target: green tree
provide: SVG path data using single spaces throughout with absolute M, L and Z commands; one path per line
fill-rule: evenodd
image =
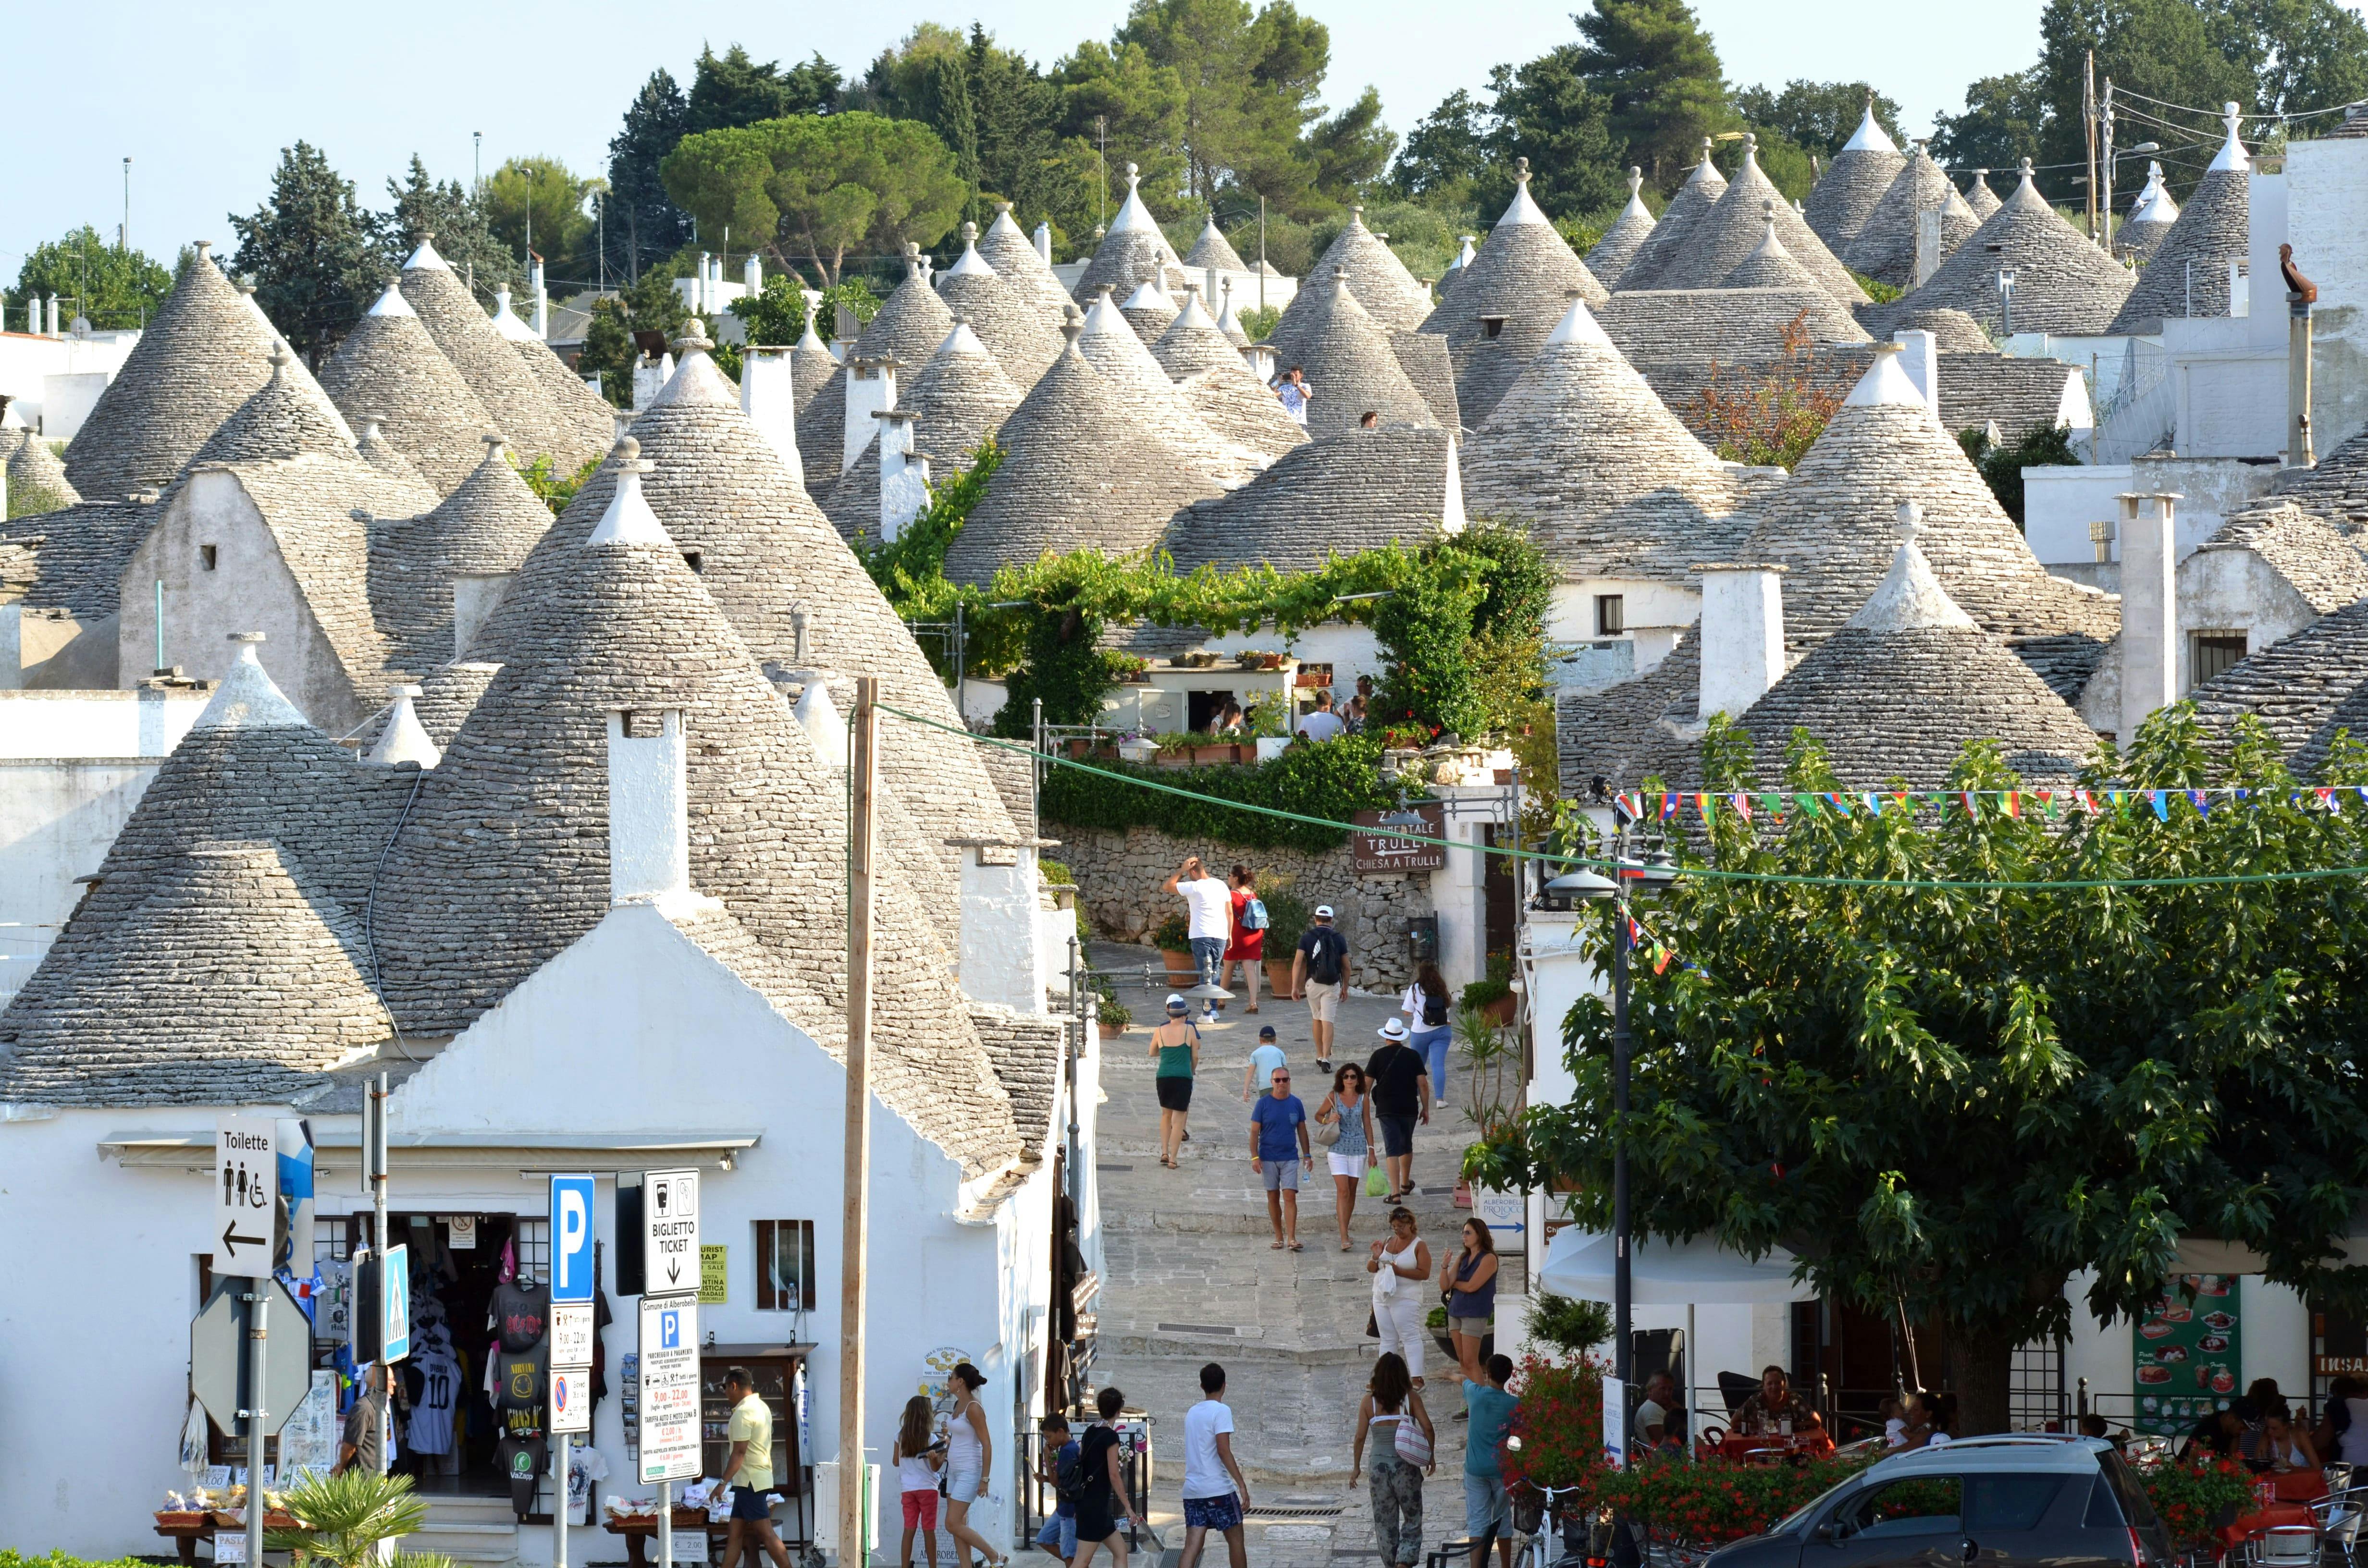
M 1162 220 L 1190 210 L 1183 146 L 1187 91 L 1175 68 L 1157 64 L 1140 43 L 1106 44 L 1088 39 L 1055 66 L 1052 79 L 1060 95 L 1062 143 L 1053 155 L 1065 182 L 1085 187 L 1087 199 L 1065 226 L 1080 235 L 1097 226 L 1124 196 L 1123 168 L 1130 161 L 1139 165 L 1143 199 Z M 1099 151 L 1105 142 L 1112 151 L 1106 167 Z
M 1815 82 L 1796 78 L 1777 91 L 1762 85 L 1741 88 L 1733 94 L 1734 107 L 1747 123 L 1763 133 L 1776 131 L 1798 147 L 1829 160 L 1857 131 L 1872 94 L 1877 123 L 1903 147 L 1907 140 L 1900 126 L 1900 105 L 1863 82 Z
M 1677 961 L 1634 966 L 1632 1109 L 1611 1112 L 1612 1017 L 1600 997 L 1582 998 L 1563 1026 L 1576 1091 L 1565 1105 L 1531 1108 L 1513 1142 L 1478 1147 L 1466 1164 L 1475 1182 L 1560 1191 L 1579 1223 L 1609 1226 L 1613 1138 L 1625 1140 L 1639 1233 L 1713 1239 L 1749 1256 L 1789 1246 L 1815 1289 L 1867 1308 L 1944 1324 L 1948 1375 L 1970 1435 L 2005 1430 L 2013 1348 L 2068 1328 L 2067 1286 L 2087 1271 L 2086 1307 L 2102 1321 L 2141 1313 L 2172 1278 L 2181 1235 L 2219 1237 L 2261 1253 L 2267 1278 L 2352 1303 L 2368 1282 L 2338 1251 L 2368 1186 L 2367 1093 L 2353 1066 L 2365 995 L 2354 955 L 2368 949 L 2368 891 L 2357 879 L 2207 886 L 1882 888 L 1680 877 L 1642 916 Z M 2176 790 L 2237 784 L 2254 793 L 2202 812 L 2179 797 L 2160 819 L 2140 801 L 2056 817 L 2067 793 L 2021 796 L 2023 809 L 1837 810 L 1808 793 L 1760 797 L 1752 821 L 1727 810 L 1678 845 L 1682 864 L 1821 878 L 2022 884 L 2355 866 L 2368 857 L 2368 822 L 2297 801 L 2273 737 L 2248 718 L 2219 758 L 2184 707 L 2159 712 L 2086 784 Z M 1715 792 L 1756 788 L 1749 736 L 1718 721 L 1702 746 L 1705 782 Z M 1975 744 L 1953 768 L 1954 789 L 2019 789 L 1994 744 Z M 1789 749 L 1786 791 L 1837 790 L 1821 745 L 1804 734 Z M 2328 783 L 2368 782 L 2368 756 L 2346 739 L 2328 767 Z M 1608 906 L 1588 938 L 1600 954 L 1613 931 Z
M 1985 168 L 2000 172 L 2016 170 L 2021 158 L 2042 159 L 2051 114 L 2040 69 L 2035 66 L 2024 71 L 1978 79 L 1965 89 L 1965 109 L 1960 114 L 1938 113 L 1929 150 L 1935 158 L 1954 171 Z
M 490 304 L 500 288 L 522 293 L 525 275 L 520 256 L 491 231 L 484 199 L 470 193 L 456 181 L 437 182 L 416 153 L 403 180 L 388 180 L 392 207 L 368 219 L 384 272 L 393 273 L 412 252 L 422 233 L 432 234 L 435 249 L 471 287 L 481 302 Z
M 1306 141 L 1316 160 L 1315 189 L 1329 201 L 1345 204 L 1361 199 L 1383 174 L 1396 145 L 1397 136 L 1381 121 L 1382 106 L 1377 90 L 1369 85 L 1356 102 L 1310 128 Z
M 1459 87 L 1415 126 L 1403 141 L 1391 171 L 1392 182 L 1409 199 L 1443 206 L 1461 207 L 1470 204 L 1489 159 L 1489 139 L 1495 121 L 1487 107 Z
M 2245 41 L 2224 4 L 2195 4 L 2193 0 L 2050 0 L 2041 17 L 2042 49 L 2038 66 L 2041 89 L 2051 111 L 2043 129 L 2041 163 L 2079 165 L 2087 155 L 2082 109 L 2087 54 L 2093 50 L 2098 85 L 2111 77 L 2118 85 L 2171 103 L 2212 108 L 2229 99 L 2252 111 L 2256 85 Z M 2174 158 L 2166 163 L 2167 176 L 2181 193 L 2193 180 L 2179 164 L 2192 162 L 2194 176 L 2210 158 L 2205 146 L 2191 160 Z M 2172 117 L 2192 127 L 2198 141 L 2216 146 L 2219 129 L 2193 116 Z M 2059 176 L 2062 196 L 2074 195 L 2070 181 Z
M 1605 123 L 1614 146 L 1614 165 L 1638 165 L 1656 190 L 1672 190 L 1697 160 L 1702 139 L 1733 123 L 1718 52 L 1685 0 L 1595 0 L 1594 9 L 1575 18 L 1584 43 L 1570 62 L 1575 73 L 1607 101 Z
M 689 264 L 671 259 L 648 267 L 623 290 L 595 300 L 577 368 L 584 374 L 599 373 L 601 394 L 620 409 L 632 407 L 632 373 L 642 356 L 633 339 L 639 333 L 655 333 L 670 342 L 689 318 L 689 311 L 673 282 L 689 272 Z
M 2294 113 L 2368 99 L 2368 28 L 2358 13 L 2331 0 L 2247 0 L 2232 6 L 2234 24 L 2247 35 L 2256 79 L 2254 98 L 2248 108 L 2265 113 Z
M 529 246 L 555 265 L 576 269 L 594 223 L 586 208 L 592 183 L 572 173 L 560 161 L 543 155 L 508 160 L 487 180 L 484 202 L 488 224 L 495 235 L 522 259 Z
M 907 241 L 931 245 L 957 222 L 967 195 L 942 141 L 920 123 L 854 111 L 824 117 L 800 116 L 687 136 L 662 165 L 669 193 L 697 219 L 702 236 L 726 228 L 768 250 L 778 266 L 787 269 L 799 256 L 811 260 L 826 284 L 837 282 L 848 251 L 869 244 L 877 253 L 893 253 Z
M 372 244 L 367 216 L 356 203 L 354 185 L 338 176 L 320 151 L 301 141 L 283 150 L 269 198 L 253 214 L 228 218 L 240 241 L 232 267 L 256 280 L 257 302 L 310 367 L 317 368 L 375 299 L 387 278 L 383 261 Z
M 141 251 L 118 249 L 87 223 L 55 241 L 40 243 L 23 259 L 14 288 L 0 291 L 6 312 L 6 330 L 22 326 L 26 301 L 58 296 L 63 324 L 79 313 L 98 330 L 141 328 L 172 292 L 174 273 Z
M 756 64 L 742 45 L 734 43 L 720 57 L 703 47 L 685 108 L 684 130 L 687 134 L 739 127 L 789 116 L 823 114 L 837 108 L 842 85 L 841 74 L 816 53 L 806 62 L 785 70 L 776 62 Z
M 1584 51 L 1566 45 L 1518 66 L 1499 64 L 1491 72 L 1494 124 L 1474 194 L 1485 222 L 1501 212 L 1513 198 L 1517 158 L 1530 159 L 1531 196 L 1551 217 L 1580 215 L 1617 201 L 1626 192 L 1618 137 L 1610 125 L 1611 99 L 1590 85 L 1583 71 Z
M 627 279 L 638 278 L 643 267 L 682 247 L 692 239 L 691 220 L 666 193 L 659 165 L 689 130 L 689 99 L 668 73 L 662 69 L 653 73 L 626 110 L 620 131 L 609 142 L 609 244 L 620 247 Z
M 747 344 L 760 347 L 793 345 L 803 335 L 809 313 L 804 288 L 793 275 L 776 271 L 767 277 L 760 293 L 731 301 L 725 309 L 746 324 Z
M 1223 187 L 1239 186 L 1304 216 L 1313 195 L 1317 165 L 1301 139 L 1321 113 L 1318 97 L 1328 61 L 1329 35 L 1326 26 L 1300 14 L 1289 0 L 1272 0 L 1254 14 L 1247 0 L 1135 0 L 1127 20 L 1113 38 L 1114 47 L 1139 46 L 1152 64 L 1173 71 L 1184 95 L 1180 136 L 1187 200 L 1205 207 Z

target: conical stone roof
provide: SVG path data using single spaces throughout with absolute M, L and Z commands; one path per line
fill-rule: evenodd
M 1085 316 L 1076 347 L 1102 378 L 1112 419 L 1132 421 L 1156 434 L 1165 445 L 1190 457 L 1197 477 L 1205 477 L 1220 487 L 1241 482 L 1264 465 L 1261 455 L 1222 437 L 1202 419 L 1185 394 L 1172 381 L 1106 292 L 1098 298 Z
M 1316 571 L 1333 555 L 1345 556 L 1394 542 L 1417 549 L 1464 526 L 1464 517 L 1454 434 L 1436 427 L 1384 425 L 1372 429 L 1354 429 L 1310 442 L 1286 454 L 1246 485 L 1180 510 L 1168 527 L 1166 542 L 1178 570 L 1190 571 L 1206 562 L 1227 568 L 1268 565 L 1281 571 Z
M 1183 311 L 1152 347 L 1155 358 L 1209 426 L 1221 437 L 1267 457 L 1277 457 L 1309 439 L 1307 431 L 1284 413 L 1273 392 L 1264 384 L 1207 314 L 1196 292 L 1188 292 Z
M 1464 463 L 1466 503 L 1475 516 L 1528 519 L 1532 536 L 1558 573 L 1582 576 L 1644 576 L 1683 582 L 1694 562 L 1725 558 L 1744 531 L 1742 475 L 1712 454 L 1659 399 L 1603 332 L 1582 301 L 1573 299 L 1555 330 L 1472 438 Z
M 1663 281 L 1687 251 L 1688 237 L 1725 193 L 1729 184 L 1712 161 L 1713 142 L 1705 137 L 1702 157 L 1667 205 L 1645 241 L 1638 248 L 1617 284 L 1622 289 L 1653 289 L 1677 286 Z
M 2240 140 L 2236 105 L 2227 106 L 2228 132 L 2226 142 L 2172 224 L 2151 251 L 2135 286 L 2109 328 L 2110 333 L 2147 335 L 2158 333 L 2169 317 L 2224 317 L 2231 312 L 2229 265 L 2249 257 L 2249 158 Z M 2264 279 L 2264 297 L 2271 291 Z
M 855 356 L 870 359 L 894 358 L 906 372 L 918 369 L 935 350 L 953 326 L 952 312 L 922 273 L 918 246 L 907 244 L 905 259 L 906 275 L 856 340 Z
M 2099 335 L 2106 332 L 2135 281 L 2129 272 L 2071 227 L 2038 192 L 2026 159 L 2020 186 L 1964 244 L 1959 246 L 1925 284 L 1894 303 L 1865 312 L 1871 328 L 1887 331 L 1889 323 L 1913 311 L 1935 307 L 1957 308 L 1992 332 L 2002 327 L 1997 273 L 2009 267 L 2016 272 L 2012 308 L 2014 330 L 2067 335 Z
M 165 486 L 174 480 L 219 426 L 269 380 L 271 336 L 208 254 L 207 242 L 199 242 L 169 296 L 97 401 L 67 450 L 64 468 L 76 492 L 90 498 L 114 501 L 141 489 Z
M 801 336 L 791 351 L 793 403 L 797 415 L 802 420 L 825 383 L 829 381 L 838 362 L 816 333 L 811 312 Z
M 1842 255 L 1852 270 L 1902 289 L 1914 284 L 1918 214 L 1936 208 L 1941 211 L 1941 260 L 1944 260 L 1980 226 L 1980 222 L 1959 196 L 1945 172 L 1931 159 L 1922 140 L 1917 141 L 1912 153 Z
M 1436 290 L 1439 304 L 1444 306 L 1452 299 L 1453 290 L 1461 281 L 1464 273 L 1476 256 L 1477 235 L 1468 234 L 1460 235 L 1458 253 L 1450 262 L 1438 283 Z
M 1161 426 L 1118 411 L 1121 389 L 1094 368 L 1074 344 L 1033 388 L 1002 429 L 1005 458 L 947 555 L 945 574 L 955 582 L 985 584 L 1002 565 L 1032 562 L 1043 553 L 1092 548 L 1112 556 L 1132 555 L 1156 545 L 1178 508 L 1222 490 L 1193 454 L 1175 445 Z
M 1989 337 L 1971 316 L 1961 311 L 1943 307 L 1928 307 L 1916 310 L 1896 318 L 1889 328 L 1895 334 L 1917 330 L 1930 331 L 1934 335 L 1936 350 L 1942 353 L 1989 353 L 1993 351 Z
M 1455 287 L 1453 299 L 1433 312 L 1420 330 L 1446 336 L 1453 359 L 1461 416 L 1468 426 L 1483 421 L 1530 357 L 1554 331 L 1573 291 L 1589 303 L 1600 303 L 1609 296 L 1530 197 L 1527 159 L 1517 160 L 1517 194 Z
M 1994 189 L 1987 184 L 1987 177 L 1989 170 L 1977 168 L 1974 173 L 1971 184 L 1963 194 L 1969 209 L 1978 221 L 1985 222 L 1997 211 L 2001 203 Z
M 525 458 L 548 454 L 562 472 L 571 472 L 600 449 L 573 431 L 508 342 L 495 329 L 486 312 L 425 235 L 402 268 L 400 289 L 432 340 L 457 370 L 499 430 Z
M 929 460 L 932 481 L 941 483 L 970 464 L 976 451 L 1019 403 L 1022 393 L 967 324 L 959 319 L 942 345 L 900 391 L 899 407 L 915 415 L 914 450 Z M 831 489 L 823 509 L 843 538 L 878 539 L 880 532 L 880 446 L 875 439 Z
M 1804 222 L 1837 255 L 1846 254 L 1907 161 L 1873 116 L 1871 97 L 1859 128 L 1832 159 L 1802 205 Z
M 1314 438 L 1358 428 L 1364 412 L 1378 413 L 1383 424 L 1436 425 L 1429 404 L 1402 368 L 1383 329 L 1360 304 L 1346 277 L 1337 271 L 1319 302 L 1304 312 L 1292 351 L 1278 356 L 1278 367 L 1300 366 L 1310 389 L 1307 431 Z M 1309 299 L 1304 290 L 1295 307 Z
M 272 373 L 266 384 L 225 420 L 193 458 L 192 464 L 255 462 L 290 459 L 309 453 L 336 459 L 356 459 L 359 455 L 326 397 L 312 388 L 299 384 L 293 372 L 294 359 L 287 348 L 275 343 L 271 350 Z
M 1243 272 L 1250 270 L 1214 222 L 1212 211 L 1204 216 L 1204 224 L 1183 264 L 1189 269 L 1205 270 L 1212 268 L 1224 272 Z
M 1773 288 L 1795 289 L 1804 286 L 1816 286 L 1816 279 L 1785 248 L 1777 233 L 1772 203 L 1767 204 L 1766 226 L 1761 244 L 1716 286 L 1721 289 Z
M 387 438 L 379 421 L 373 417 L 361 420 L 361 431 L 357 442 L 357 450 L 365 461 L 398 482 L 416 487 L 431 495 L 438 493 L 416 463 Z
M 825 493 L 842 472 L 844 457 L 845 401 L 848 371 L 843 362 L 834 360 L 818 389 L 803 402 L 796 419 L 795 432 L 804 484 Z
M 1144 283 L 1156 278 L 1179 286 L 1185 280 L 1171 247 L 1140 196 L 1138 165 L 1127 164 L 1128 195 L 1110 224 L 1074 291 L 1076 301 L 1087 304 L 1106 290 L 1123 300 Z M 1176 267 L 1176 276 L 1168 278 L 1169 267 Z
M 1246 347 L 1252 342 L 1246 330 L 1241 327 L 1231 300 L 1232 283 L 1230 279 L 1220 278 L 1221 301 L 1215 324 L 1219 332 L 1237 347 Z
M 2009 639 L 2073 635 L 2107 640 L 2118 631 L 2118 613 L 2104 596 L 2048 575 L 1955 440 L 1934 418 L 1892 348 L 1885 347 L 1783 484 L 1766 499 L 1736 559 L 1780 563 L 1789 570 L 1782 587 L 1787 644 L 1804 648 L 1840 627 L 1870 597 L 1892 558 L 1896 506 L 1903 500 L 1918 504 L 1923 519 L 1918 543 L 1952 597 L 1987 631 Z
M 2165 187 L 2160 163 L 2150 163 L 2147 180 L 2133 201 L 2129 217 L 2114 235 L 2115 255 L 2143 266 L 2160 245 L 2180 215 L 2180 209 Z
M 1033 305 L 1037 313 L 1052 324 L 1056 335 L 1066 307 L 1072 303 L 1068 291 L 1012 217 L 1009 202 L 997 202 L 997 216 L 978 241 L 979 254 L 1006 283 Z
M 1622 277 L 1654 230 L 1655 219 L 1641 197 L 1642 168 L 1633 165 L 1629 170 L 1630 198 L 1617 217 L 1584 259 L 1588 269 L 1607 289 L 1618 290 Z
M 1292 352 L 1297 331 L 1292 315 L 1304 298 L 1326 292 L 1333 277 L 1345 275 L 1350 290 L 1365 312 L 1388 331 L 1417 329 L 1434 308 L 1429 290 L 1415 278 L 1386 244 L 1364 224 L 1361 205 L 1351 205 L 1349 222 L 1310 270 L 1291 305 L 1286 307 L 1272 336 L 1280 353 Z
M 953 316 L 965 321 L 1014 383 L 1023 391 L 1056 358 L 1064 343 L 1058 330 L 1060 315 L 1004 279 L 978 251 L 976 225 L 966 222 L 962 227 L 964 252 L 939 280 L 939 294 Z
M 604 450 L 613 431 L 617 410 L 559 358 L 531 326 L 515 313 L 507 289 L 496 291 L 496 309 L 491 319 L 497 333 L 509 342 L 527 369 L 548 397 L 561 420 L 596 452 Z
M 79 504 L 82 498 L 69 481 L 63 465 L 38 435 L 20 426 L 13 429 L 0 428 L 0 469 L 5 469 L 7 514 L 18 517 L 51 512 Z
M 385 439 L 413 461 L 438 495 L 448 494 L 472 472 L 484 451 L 483 438 L 498 427 L 456 369 L 438 349 L 397 286 L 392 285 L 344 340 L 320 374 L 322 387 L 356 428 L 376 420 Z
M 453 585 L 460 574 L 515 574 L 552 522 L 550 509 L 516 472 L 499 437 L 487 437 L 481 449 L 484 456 L 470 475 L 427 515 L 373 528 L 370 542 L 370 598 L 375 618 L 389 642 L 392 663 L 410 671 L 427 672 L 455 659 Z
M 942 683 L 870 576 L 745 413 L 700 343 L 679 342 L 677 372 L 634 421 L 636 449 L 657 465 L 641 485 L 647 504 L 681 551 L 700 556 L 699 579 L 761 663 L 776 672 L 816 668 L 881 678 L 884 701 L 960 730 L 961 721 Z M 1015 829 L 972 744 L 964 735 L 896 722 L 882 726 L 883 756 L 903 782 L 904 800 L 928 829 L 928 846 L 944 870 L 940 893 L 950 913 L 959 912 L 956 852 L 941 842 L 953 836 L 1007 836 Z M 598 469 L 535 550 L 469 653 L 500 663 L 517 644 L 507 618 L 544 574 L 566 570 L 565 547 L 589 536 L 615 492 L 618 470 L 614 460 Z M 807 626 L 802 658 L 798 621 Z
M 1154 279 L 1144 284 L 1120 303 L 1120 312 L 1146 346 L 1155 343 L 1180 312 L 1175 301 Z
M 1713 288 L 1758 246 L 1764 233 L 1764 216 L 1772 200 L 1780 236 L 1793 256 L 1843 304 L 1856 306 L 1867 298 L 1846 269 L 1796 213 L 1757 164 L 1755 138 L 1746 134 L 1743 165 L 1725 192 L 1687 234 L 1678 256 L 1651 285 L 1661 288 Z

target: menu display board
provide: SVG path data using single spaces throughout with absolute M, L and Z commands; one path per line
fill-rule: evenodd
M 2177 1277 L 2155 1307 L 2141 1317 L 2134 1333 L 2135 1358 L 2135 1430 L 2141 1434 L 2177 1436 L 2189 1432 L 2207 1412 L 2227 1406 L 2246 1387 L 2240 1356 L 2238 1277 L 2205 1274 Z

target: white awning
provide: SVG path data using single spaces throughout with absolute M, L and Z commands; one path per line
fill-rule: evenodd
M 520 1130 L 507 1132 L 395 1133 L 390 1140 L 390 1165 L 396 1170 L 514 1169 L 529 1180 L 551 1173 L 640 1171 L 662 1165 L 730 1170 L 740 1153 L 757 1145 L 763 1135 L 757 1131 L 583 1132 Z M 214 1159 L 212 1132 L 121 1132 L 99 1141 L 97 1153 L 122 1165 L 211 1172 Z M 324 1172 L 359 1168 L 359 1131 L 351 1126 L 323 1129 L 315 1127 L 316 1169 Z
M 1704 1238 L 1678 1244 L 1659 1239 L 1640 1239 L 1633 1244 L 1631 1271 L 1632 1301 L 1640 1305 L 1781 1303 L 1815 1298 L 1814 1289 L 1793 1278 L 1795 1256 L 1780 1247 L 1756 1262 Z M 1539 1280 L 1546 1290 L 1567 1298 L 1611 1302 L 1614 1297 L 1614 1252 L 1612 1236 L 1565 1227 L 1550 1241 Z

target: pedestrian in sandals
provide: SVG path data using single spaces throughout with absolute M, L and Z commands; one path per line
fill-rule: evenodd
M 1166 1020 L 1152 1031 L 1149 1053 L 1156 1063 L 1156 1090 L 1160 1109 L 1160 1162 L 1166 1168 L 1178 1169 L 1181 1145 L 1187 1135 L 1187 1116 L 1191 1097 L 1201 1044 L 1200 1028 L 1190 1019 L 1189 1005 L 1180 994 L 1170 993 L 1166 1001 Z
M 1336 1192 L 1336 1220 L 1340 1252 L 1351 1251 L 1350 1226 L 1359 1187 L 1367 1170 L 1372 1165 L 1374 1141 L 1371 1105 L 1362 1067 L 1355 1062 L 1344 1062 L 1335 1071 L 1332 1086 L 1315 1112 L 1315 1141 L 1328 1148 L 1327 1160 Z

